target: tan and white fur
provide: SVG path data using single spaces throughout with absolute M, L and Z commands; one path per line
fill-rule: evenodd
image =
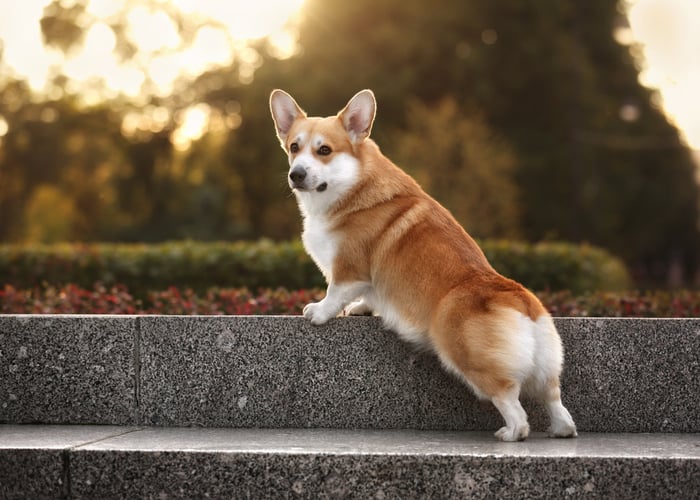
M 315 325 L 320 325 L 341 314 L 376 314 L 382 317 L 385 325 L 405 339 L 432 349 L 446 368 L 467 383 L 479 398 L 491 400 L 506 422 L 494 435 L 502 441 L 524 440 L 529 434 L 528 418 L 519 400 L 522 392 L 544 403 L 550 418 L 549 435 L 559 437 L 577 436 L 575 424 L 561 401 L 559 380 L 563 361 L 562 344 L 551 317 L 536 297 L 521 285 L 496 273 L 478 246 L 447 210 L 424 192 L 414 180 L 384 156 L 369 137 L 377 109 L 374 94 L 367 89 L 357 93 L 335 117 L 308 117 L 291 96 L 279 89 L 271 93 L 270 106 L 279 139 L 289 159 L 289 184 L 297 198 L 304 225 L 302 238 L 305 247 L 329 282 L 325 299 L 306 305 L 302 314 Z

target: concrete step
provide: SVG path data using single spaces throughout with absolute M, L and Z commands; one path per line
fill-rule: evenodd
M 339 318 L 322 327 L 313 327 L 301 317 L 39 316 L 0 316 L 0 423 L 30 423 L 221 427 L 476 430 L 495 430 L 503 424 L 492 405 L 478 402 L 456 378 L 446 373 L 432 354 L 419 352 L 382 328 L 378 318 Z M 566 350 L 567 361 L 562 381 L 563 400 L 582 432 L 700 432 L 700 319 L 566 319 L 556 319 Z M 540 407 L 526 403 L 533 431 L 543 431 L 548 424 Z
M 490 433 L 478 432 L 387 430 L 259 429 L 238 429 L 88 426 L 0 425 L 0 497 L 4 499 L 20 498 L 119 498 L 402 498 L 551 498 L 578 497 L 627 499 L 652 498 L 697 498 L 700 491 L 700 434 L 605 434 L 583 433 L 576 439 L 550 439 L 539 433 L 522 443 L 500 443 Z

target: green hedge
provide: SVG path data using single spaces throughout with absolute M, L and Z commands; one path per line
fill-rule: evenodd
M 170 286 L 187 287 L 202 291 L 212 287 L 283 287 L 295 289 L 325 286 L 323 278 L 298 241 L 278 243 L 262 240 L 257 242 L 211 243 L 187 241 L 148 245 L 144 244 L 67 244 L 31 246 L 0 245 L 0 284 L 8 284 L 18 288 L 32 287 L 42 283 L 55 285 L 70 284 L 89 288 L 96 282 L 126 285 L 131 292 L 141 296 L 149 290 L 159 290 Z M 581 246 L 559 243 L 543 243 L 534 245 L 501 241 L 484 241 L 481 246 L 497 270 L 535 290 L 570 290 L 575 293 L 591 290 L 612 290 L 625 288 L 629 282 L 623 263 L 601 250 L 587 245 Z
M 567 290 L 577 294 L 589 291 L 617 291 L 627 289 L 630 285 L 630 279 L 626 268 L 622 261 L 604 250 L 587 244 L 577 245 L 558 242 L 546 242 L 534 244 L 499 240 L 480 241 L 482 249 L 493 266 L 501 273 L 524 284 L 529 288 L 536 291 L 548 290 L 552 291 Z

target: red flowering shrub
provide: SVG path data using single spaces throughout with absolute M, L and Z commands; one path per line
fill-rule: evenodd
M 309 302 L 321 300 L 323 293 L 319 290 L 310 290 L 288 291 L 282 288 L 274 289 L 259 289 L 256 294 L 245 288 L 237 289 L 209 289 L 206 293 L 199 296 L 190 289 L 180 291 L 173 286 L 164 291 L 149 293 L 143 311 L 148 314 L 195 314 L 260 315 L 293 315 L 300 314 L 304 306 Z
M 553 316 L 562 316 L 621 317 L 700 317 L 700 291 L 682 291 L 626 292 L 622 293 L 602 292 L 590 293 L 579 296 L 575 296 L 566 290 L 565 292 L 539 293 L 537 294 Z
M 191 290 L 172 287 L 162 291 L 150 291 L 144 299 L 135 298 L 123 284 L 107 287 L 97 283 L 91 290 L 72 285 L 60 287 L 48 286 L 19 290 L 9 285 L 0 290 L 0 314 L 119 314 L 212 315 L 299 315 L 307 303 L 320 300 L 325 293 L 320 289 L 303 290 L 271 289 L 258 289 L 255 293 L 246 288 L 221 289 L 213 287 L 200 295 Z M 553 316 L 638 317 L 700 317 L 700 291 L 681 291 L 673 292 L 658 291 L 654 292 L 627 292 L 621 293 L 599 292 L 576 296 L 569 292 L 544 292 L 537 294 Z
M 108 288 L 97 283 L 92 290 L 84 289 L 72 284 L 62 287 L 47 286 L 24 290 L 18 290 L 7 284 L 0 292 L 0 313 L 7 314 L 148 314 L 189 315 L 193 314 L 214 315 L 220 314 L 241 315 L 277 314 L 287 315 L 300 314 L 305 304 L 320 300 L 324 293 L 318 289 L 310 290 L 288 291 L 284 289 L 259 289 L 256 294 L 247 289 L 219 289 L 213 288 L 200 295 L 189 289 L 182 290 L 172 287 L 162 291 L 150 291 L 144 300 L 134 298 L 124 286 L 116 285 Z
M 141 303 L 133 298 L 124 286 L 114 286 L 108 289 L 97 283 L 92 290 L 83 289 L 75 285 L 68 285 L 60 288 L 48 286 L 24 290 L 18 290 L 9 285 L 0 290 L 0 313 L 10 314 L 135 314 L 141 312 L 142 307 Z

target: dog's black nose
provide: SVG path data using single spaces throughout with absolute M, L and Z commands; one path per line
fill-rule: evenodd
M 302 167 L 294 167 L 290 173 L 289 177 L 294 184 L 298 184 L 302 182 L 305 178 L 307 174 L 305 169 Z

